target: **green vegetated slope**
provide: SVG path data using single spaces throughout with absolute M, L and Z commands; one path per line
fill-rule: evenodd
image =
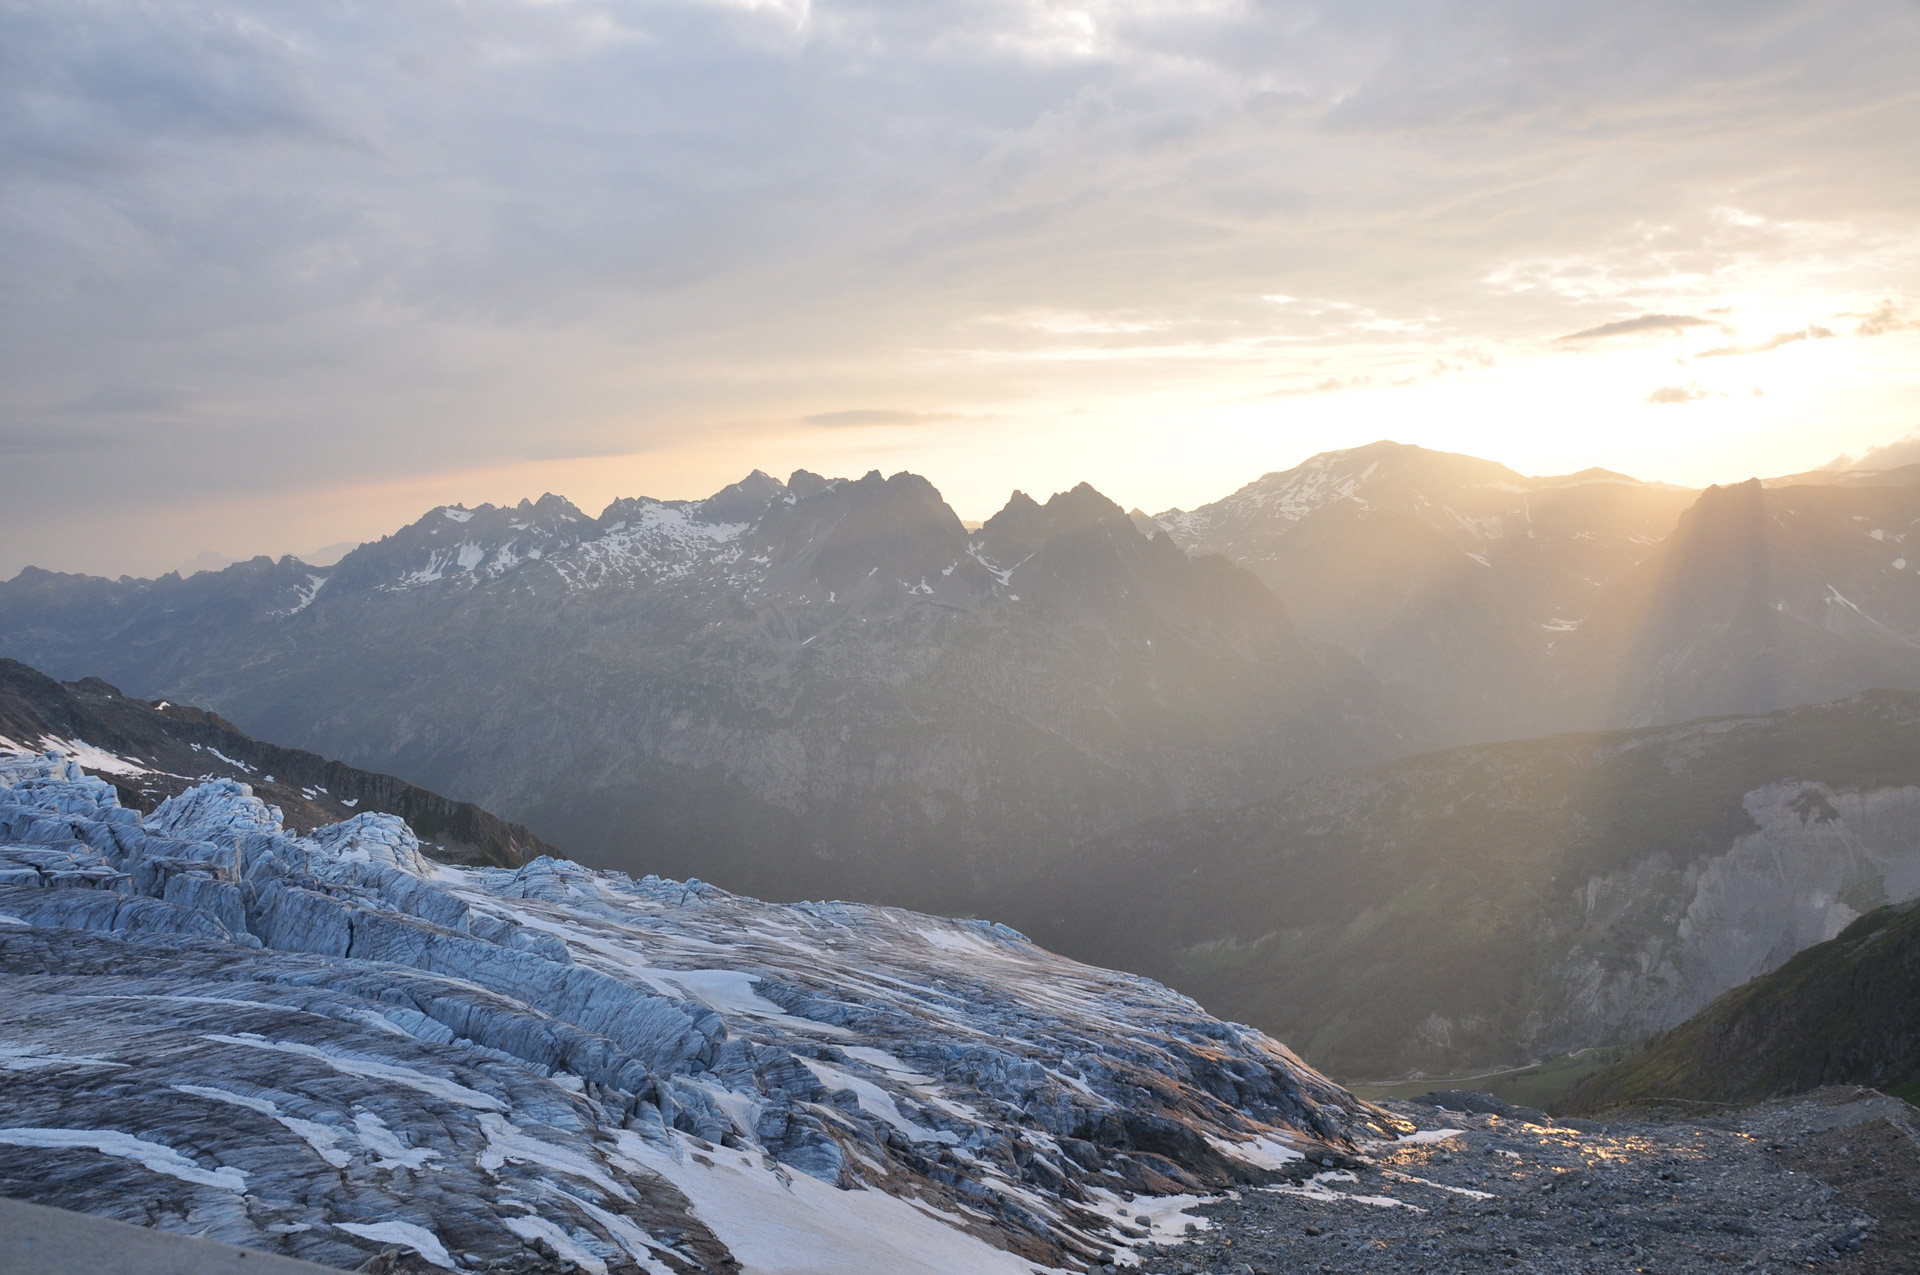
M 1508 1067 L 1592 1046 L 1638 1043 L 1879 905 L 1920 891 L 1920 695 L 1880 692 L 1766 715 L 1450 749 L 1359 773 L 1313 778 L 1272 799 L 1222 814 L 1195 813 L 1153 821 L 1081 847 L 1027 891 L 1016 920 L 1042 942 L 1086 960 L 1137 970 L 1175 985 L 1221 1015 L 1268 1029 L 1332 1074 L 1355 1081 Z
M 1650 1099 L 1745 1103 L 1833 1084 L 1864 1084 L 1911 1095 L 1920 1078 L 1920 902 L 1883 907 L 1857 920 L 1837 937 L 1799 953 L 1780 968 L 1728 992 L 1691 1019 L 1600 1074 L 1575 1087 L 1562 1104 L 1567 1110 L 1590 1110 Z

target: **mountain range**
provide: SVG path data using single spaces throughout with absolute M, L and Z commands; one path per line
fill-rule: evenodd
M 1824 471 L 1694 491 L 1599 470 L 1535 479 L 1488 461 L 1387 442 L 1315 457 L 1291 470 L 1268 474 L 1217 503 L 1153 518 L 1189 551 L 1219 553 L 1258 575 L 1282 600 L 1300 631 L 1356 655 L 1412 716 L 1423 743 L 1473 742 L 1582 729 L 1671 723 L 1715 714 L 1763 712 L 1881 687 L 1920 688 L 1920 554 L 1909 564 L 1906 545 L 1920 519 L 1920 465 L 1872 472 Z
M 923 478 L 828 480 L 801 471 L 784 484 L 759 472 L 701 502 L 618 501 L 594 519 L 553 495 L 512 508 L 441 508 L 320 573 L 289 558 L 161 581 L 108 581 L 28 571 L 0 588 L 4 649 L 58 676 L 100 675 L 134 693 L 209 705 L 258 736 L 288 741 L 501 809 L 590 862 L 707 877 L 769 897 L 841 895 L 965 911 L 1018 886 L 1049 851 L 1170 809 L 1237 805 L 1314 772 L 1372 762 L 1404 748 L 1403 725 L 1373 677 L 1346 653 L 1299 636 L 1275 596 L 1241 568 L 1141 534 L 1122 510 L 1086 486 L 1039 503 L 1022 495 L 971 534 Z
M 323 570 L 287 557 L 146 582 L 27 571 L 0 586 L 0 650 L 63 678 L 101 677 L 137 698 L 208 706 L 238 728 L 497 810 L 587 863 L 707 879 L 770 899 L 841 897 L 1010 919 L 1066 952 L 1157 974 L 1221 1011 L 1280 1033 L 1344 1075 L 1495 1065 L 1663 1029 L 1873 905 L 1914 894 L 1901 874 L 1915 721 L 1907 698 L 1864 691 L 1920 689 L 1920 590 L 1905 545 L 1920 517 L 1920 471 L 1814 475 L 1689 491 L 1600 471 L 1533 479 L 1487 461 L 1384 443 L 1321 456 L 1194 511 L 1131 515 L 1086 485 L 1039 502 L 1017 493 L 995 517 L 969 530 L 922 477 L 750 476 L 702 501 L 618 500 L 595 517 L 552 494 L 511 507 L 444 506 Z M 1762 881 L 1750 847 L 1792 844 L 1819 877 L 1833 829 L 1882 849 L 1841 910 L 1804 908 L 1799 879 Z M 1690 908 L 1743 908 L 1724 886 L 1775 908 L 1728 948 Z
M 1314 457 L 1294 469 L 1265 475 L 1223 499 L 1189 512 L 1170 509 L 1153 519 L 1190 552 L 1219 554 L 1255 573 L 1282 599 L 1300 632 L 1354 653 L 1417 718 L 1429 743 L 1525 736 L 1573 726 L 1552 694 L 1557 651 L 1568 635 L 1605 607 L 1608 589 L 1652 554 L 1698 493 L 1596 469 L 1560 477 L 1530 478 L 1492 461 L 1384 442 Z

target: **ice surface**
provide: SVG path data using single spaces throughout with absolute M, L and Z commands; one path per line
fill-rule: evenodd
M 185 791 L 142 819 L 64 756 L 0 756 L 0 918 L 0 1071 L 0 1169 L 31 1184 L 33 1156 L 57 1145 L 101 1158 L 83 1190 L 49 1181 L 50 1202 L 107 1212 L 157 1172 L 171 1176 L 239 1240 L 348 1269 L 389 1243 L 451 1268 L 524 1265 L 533 1244 L 582 1268 L 723 1269 L 728 1254 L 748 1271 L 1018 1271 L 1123 1259 L 1139 1228 L 1110 1205 L 1174 1218 L 1178 1201 L 1266 1177 L 1364 1138 L 1375 1114 L 1256 1031 L 1210 1018 L 1192 1001 L 1148 980 L 1064 961 L 1004 927 L 844 903 L 766 904 L 692 881 L 636 880 L 545 858 L 514 871 L 433 864 L 402 820 L 369 813 L 297 838 L 245 784 L 219 779 Z M 119 1131 L 129 1093 L 139 1095 L 139 1129 Z

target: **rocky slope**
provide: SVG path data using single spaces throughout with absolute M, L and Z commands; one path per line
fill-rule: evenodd
M 1632 1042 L 1680 1023 L 1715 998 L 1884 904 L 1920 896 L 1920 695 L 1884 691 L 1821 706 L 1648 729 L 1465 747 L 1407 759 L 1369 772 L 1314 778 L 1279 796 L 1226 814 L 1193 813 L 1151 822 L 1076 849 L 1024 892 L 1010 920 L 1061 951 L 1164 978 L 1221 1014 L 1284 1036 L 1318 1066 L 1353 1080 L 1495 1068 L 1590 1045 Z
M 801 472 L 784 484 L 759 473 L 703 502 L 618 501 L 595 520 L 553 496 L 512 509 L 438 509 L 399 533 L 356 550 L 292 599 L 267 587 L 300 575 L 296 564 L 250 564 L 185 580 L 93 582 L 29 572 L 0 588 L 0 647 L 58 675 L 101 674 L 136 693 L 211 705 L 249 731 L 401 775 L 505 813 L 595 863 L 704 877 L 770 897 L 849 896 L 973 911 L 1017 888 L 1057 848 L 1173 808 L 1233 806 L 1315 771 L 1375 761 L 1404 745 L 1375 680 L 1349 657 L 1296 635 L 1281 604 L 1255 579 L 1218 558 L 1190 559 L 1165 537 L 1143 537 L 1123 511 L 1086 486 L 1039 504 L 1022 496 L 970 534 L 927 482 L 909 474 L 834 481 Z M 230 576 L 235 593 L 217 606 L 200 594 Z
M 1572 726 L 1549 691 L 1557 646 L 1594 611 L 1604 588 L 1646 557 L 1669 533 L 1696 493 L 1600 470 L 1547 478 L 1527 477 L 1494 462 L 1389 442 L 1315 456 L 1295 469 L 1268 474 L 1221 500 L 1192 511 L 1170 510 L 1155 517 L 1189 551 L 1221 554 L 1258 575 L 1279 595 L 1302 632 L 1350 651 L 1401 697 L 1439 743 L 1542 733 Z
M 853 905 L 766 905 L 700 884 L 602 874 L 546 858 L 515 870 L 453 868 L 428 861 L 401 820 L 367 813 L 298 838 L 242 784 L 219 779 L 171 798 L 143 818 L 75 763 L 48 756 L 0 761 L 0 1127 L 0 1192 L 349 1268 L 391 1248 L 401 1270 L 622 1271 L 1014 1272 L 1102 1263 L 1153 1233 L 1154 1194 L 1211 1190 L 1353 1158 L 1359 1145 L 1409 1127 L 1334 1087 L 1260 1032 L 1218 1021 L 1158 984 L 1056 958 L 1006 928 Z
M 510 824 L 469 803 L 454 801 L 386 775 L 368 773 L 313 754 L 256 741 L 217 715 L 191 706 L 133 700 L 98 678 L 61 684 L 15 661 L 0 659 L 0 756 L 34 756 L 50 750 L 113 784 L 120 801 L 129 808 L 149 812 L 164 800 L 210 779 L 229 778 L 248 783 L 263 798 L 282 810 L 287 828 L 310 830 L 366 812 L 397 814 L 424 836 L 427 849 L 441 860 L 514 866 L 556 851 L 520 825 Z
M 1835 1084 L 1866 1085 L 1920 1096 L 1920 905 L 1910 901 L 1869 912 L 1830 940 L 1800 952 L 1782 966 L 1723 995 L 1692 1018 L 1576 1088 L 1563 1105 L 1576 1111 L 1652 1099 L 1713 1103 L 1746 1103 Z
M 1872 1090 L 1828 1089 L 1802 1098 L 1680 1117 L 1647 1111 L 1610 1113 L 1605 1121 L 1533 1121 L 1514 1115 L 1437 1112 L 1452 1128 L 1382 1149 L 1366 1164 L 1316 1175 L 1308 1182 L 1245 1190 L 1195 1206 L 1196 1231 L 1176 1245 L 1149 1253 L 1138 1269 L 1148 1275 L 1284 1275 L 1307 1270 L 1339 1275 L 1508 1271 L 1528 1275 L 1707 1275 L 1732 1270 L 1778 1275 L 1815 1270 L 1840 1275 L 1909 1275 L 1920 1266 L 1920 1112 Z M 1393 1104 L 1394 1111 L 1428 1118 L 1437 1113 L 1412 1104 Z

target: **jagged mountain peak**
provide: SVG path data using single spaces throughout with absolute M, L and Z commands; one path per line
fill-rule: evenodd
M 927 478 L 905 471 L 884 479 L 876 469 L 857 480 L 827 480 L 797 499 L 771 505 L 749 538 L 769 560 L 771 582 L 802 590 L 821 589 L 834 598 L 866 585 L 933 591 L 967 560 L 967 533 L 956 515 Z
M 990 556 L 1006 563 L 1034 552 L 1045 539 L 1104 526 L 1116 530 L 1121 523 L 1132 529 L 1134 524 L 1123 509 L 1084 481 L 1068 491 L 1053 494 L 1043 506 L 1021 491 L 1013 492 L 1005 507 L 982 525 L 976 539 Z
M 804 469 L 798 469 L 793 472 L 788 481 L 788 490 L 794 498 L 804 498 L 826 488 L 829 481 L 820 475 Z
M 789 487 L 757 468 L 746 477 L 723 488 L 697 505 L 697 518 L 712 523 L 733 523 L 750 522 L 762 515 L 768 507 L 788 494 Z
M 600 535 L 601 524 L 564 497 L 545 492 L 537 501 L 524 499 L 512 506 L 450 504 L 436 507 L 408 526 L 349 552 L 324 578 L 330 597 L 370 588 L 411 589 L 448 581 L 468 587 L 504 575 L 523 562 L 539 560 Z

